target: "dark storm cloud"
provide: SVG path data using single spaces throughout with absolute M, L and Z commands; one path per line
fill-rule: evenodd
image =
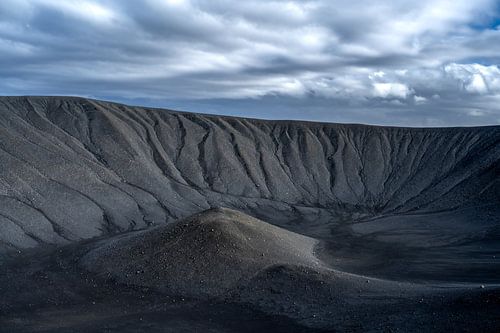
M 410 125 L 457 125 L 496 124 L 500 122 L 500 71 L 497 66 L 500 52 L 500 31 L 494 22 L 498 11 L 496 1 L 393 1 L 384 3 L 369 1 L 312 1 L 147 0 L 143 1 L 51 0 L 5 0 L 0 3 L 0 89 L 3 94 L 46 94 L 79 95 L 161 106 L 229 113 L 261 117 L 306 119 Z

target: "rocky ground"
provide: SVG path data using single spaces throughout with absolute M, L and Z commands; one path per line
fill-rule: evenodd
M 62 248 L 41 250 L 10 259 L 2 264 L 0 278 L 0 310 L 1 332 L 80 332 L 97 331 L 120 332 L 154 331 L 163 332 L 256 332 L 282 332 L 381 331 L 419 332 L 425 330 L 436 332 L 454 331 L 495 332 L 500 328 L 500 288 L 499 284 L 455 283 L 420 283 L 376 278 L 343 272 L 316 257 L 320 243 L 314 239 L 293 233 L 232 210 L 219 208 L 206 211 L 168 226 L 73 244 Z

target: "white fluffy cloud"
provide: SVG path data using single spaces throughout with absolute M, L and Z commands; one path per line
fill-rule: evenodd
M 461 87 L 466 91 L 470 93 L 485 94 L 500 94 L 500 70 L 497 65 L 486 66 L 475 64 L 457 64 L 453 63 L 444 67 L 445 72 L 453 78 L 457 80 L 461 83 Z
M 411 94 L 411 90 L 409 89 L 407 85 L 400 83 L 373 83 L 374 91 L 374 96 L 379 97 L 386 98 L 393 97 L 398 98 L 405 99 Z
M 122 100 L 139 99 L 156 99 L 169 106 L 168 101 L 200 101 L 227 99 L 225 108 L 247 99 L 255 101 L 282 100 L 284 105 L 296 105 L 303 101 L 322 117 L 310 112 L 292 117 L 369 122 L 373 109 L 381 110 L 379 122 L 385 122 L 386 112 L 399 112 L 401 122 L 428 124 L 500 123 L 500 69 L 500 31 L 498 27 L 498 3 L 493 0 L 437 0 L 376 2 L 372 1 L 280 0 L 255 0 L 243 1 L 221 0 L 63 0 L 3 0 L 0 4 L 0 88 L 6 94 L 59 94 L 84 95 Z M 281 109 L 273 117 L 285 118 L 294 111 Z M 334 105 L 338 108 L 328 116 L 329 105 Z

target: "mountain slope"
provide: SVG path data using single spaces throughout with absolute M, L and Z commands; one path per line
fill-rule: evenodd
M 269 266 L 277 264 L 299 265 L 307 267 L 320 267 L 320 261 L 314 257 L 313 252 L 317 241 L 308 237 L 296 234 L 269 224 L 236 211 L 222 208 L 215 208 L 180 220 L 171 225 L 123 235 L 111 240 L 107 239 L 96 245 L 92 245 L 80 262 L 84 267 L 104 277 L 111 277 L 122 283 L 151 287 L 171 293 L 195 298 L 219 296 L 238 286 L 244 285 L 255 275 Z
M 500 127 L 428 129 L 383 127 L 282 121 L 268 121 L 205 115 L 142 108 L 79 98 L 61 97 L 1 97 L 0 102 L 0 246 L 3 250 L 28 248 L 43 244 L 60 244 L 110 233 L 165 223 L 216 206 L 222 205 L 252 213 L 277 225 L 290 224 L 290 229 L 300 229 L 307 234 L 316 234 L 310 221 L 320 217 L 329 223 L 361 220 L 380 216 L 435 212 L 483 205 L 495 207 L 500 201 Z

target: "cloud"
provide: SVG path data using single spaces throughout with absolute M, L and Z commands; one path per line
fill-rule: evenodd
M 495 0 L 437 0 L 375 2 L 371 1 L 281 0 L 262 1 L 198 0 L 146 0 L 142 1 L 94 0 L 3 0 L 0 4 L 0 89 L 5 94 L 54 94 L 91 96 L 126 101 L 139 100 L 168 107 L 172 105 L 227 108 L 252 102 L 267 116 L 270 111 L 275 118 L 299 118 L 357 122 L 390 122 L 396 118 L 402 124 L 479 124 L 500 122 L 500 72 L 500 31 L 493 23 L 498 16 L 498 6 Z M 372 111 L 376 109 L 380 117 L 374 120 Z M 288 107 L 276 108 L 277 100 Z
M 500 94 L 500 69 L 495 65 L 486 66 L 478 64 L 457 64 L 453 63 L 445 66 L 444 70 L 449 75 L 460 82 L 463 89 L 469 93 L 486 94 Z
M 407 85 L 400 83 L 373 83 L 374 91 L 374 97 L 380 97 L 384 98 L 393 97 L 398 98 L 405 99 L 411 94 L 411 90 L 409 89 Z
M 414 103 L 418 105 L 419 104 L 425 104 L 427 102 L 427 98 L 420 96 L 415 95 L 414 98 Z

